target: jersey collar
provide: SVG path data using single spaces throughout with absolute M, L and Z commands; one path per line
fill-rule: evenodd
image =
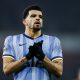
M 35 38 L 33 38 L 29 36 L 24 33 L 23 34 L 24 36 L 30 39 L 35 39 L 40 37 L 44 34 L 42 34 L 39 36 Z

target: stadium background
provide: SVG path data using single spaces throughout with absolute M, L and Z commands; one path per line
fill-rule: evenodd
M 29 5 L 33 4 L 37 4 L 42 7 L 42 8 L 44 11 L 44 22 L 43 33 L 59 37 L 61 41 L 63 52 L 64 61 L 64 65 L 63 80 L 73 80 L 73 79 L 80 67 L 80 1 L 78 0 L 0 0 L 0 80 L 11 80 L 12 78 L 12 76 L 6 77 L 8 76 L 5 76 L 2 70 L 2 51 L 4 40 L 7 37 L 5 36 L 16 34 L 23 33 L 24 31 L 24 26 L 23 26 L 21 21 L 22 19 L 22 13 L 25 7 L 27 7 Z

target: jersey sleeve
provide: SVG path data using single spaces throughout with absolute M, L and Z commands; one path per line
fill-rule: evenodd
M 59 59 L 63 59 L 62 50 L 61 46 L 60 41 L 56 36 L 55 39 L 52 45 L 52 49 L 51 60 Z
M 15 59 L 15 57 L 14 52 L 15 54 L 14 49 L 12 43 L 12 36 L 8 36 L 5 40 L 3 50 L 3 56 L 1 57 L 6 57 Z

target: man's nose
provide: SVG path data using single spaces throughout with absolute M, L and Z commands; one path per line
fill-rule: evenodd
M 36 20 L 38 21 L 41 20 L 37 18 Z
M 40 19 L 38 15 L 36 18 L 36 20 L 38 20 L 39 22 Z

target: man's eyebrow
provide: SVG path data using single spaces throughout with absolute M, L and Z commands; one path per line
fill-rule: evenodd
M 30 14 L 33 15 L 37 15 L 35 14 Z

